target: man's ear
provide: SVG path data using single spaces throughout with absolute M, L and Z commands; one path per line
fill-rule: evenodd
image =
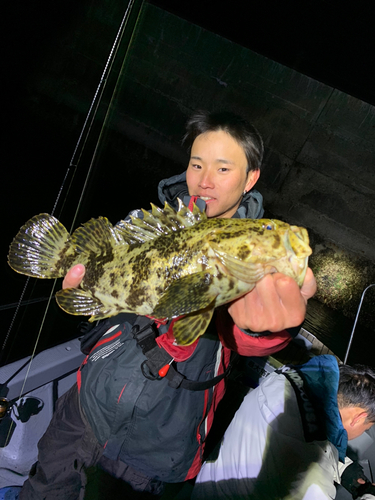
M 247 182 L 245 187 L 245 191 L 247 192 L 251 190 L 258 180 L 260 175 L 260 169 L 256 169 L 258 170 L 252 170 L 248 172 L 247 177 Z
M 366 411 L 359 411 L 358 413 L 354 414 L 350 423 L 351 428 L 352 427 L 354 427 L 358 424 L 363 423 L 363 421 L 367 418 L 368 414 Z

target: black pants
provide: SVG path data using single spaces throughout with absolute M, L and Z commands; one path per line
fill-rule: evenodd
M 56 410 L 48 428 L 38 444 L 38 462 L 33 466 L 29 475 L 29 479 L 25 482 L 20 494 L 19 500 L 90 500 L 110 497 L 100 492 L 99 486 L 94 494 L 92 487 L 90 495 L 85 494 L 87 479 L 87 470 L 92 470 L 95 465 L 114 477 L 126 482 L 126 498 L 142 499 L 154 498 L 162 494 L 164 485 L 159 481 L 143 475 L 122 462 L 110 460 L 102 456 L 103 449 L 97 441 L 90 426 L 84 420 L 79 408 L 77 384 L 76 384 L 57 401 Z

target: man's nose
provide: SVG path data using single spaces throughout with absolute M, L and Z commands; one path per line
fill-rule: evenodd
M 205 188 L 203 189 L 209 188 L 213 188 L 214 186 L 214 179 L 212 174 L 211 173 L 206 171 L 207 172 L 203 172 L 199 183 L 200 187 Z

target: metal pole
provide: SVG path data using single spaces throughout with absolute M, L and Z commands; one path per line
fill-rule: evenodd
M 344 360 L 344 364 L 346 364 L 349 352 L 353 338 L 355 329 L 359 315 L 362 304 L 366 291 L 373 286 L 375 286 L 375 282 L 374 284 L 370 284 L 370 285 L 366 287 L 362 294 L 359 306 L 357 312 L 355 320 L 351 334 L 347 350 L 345 356 Z

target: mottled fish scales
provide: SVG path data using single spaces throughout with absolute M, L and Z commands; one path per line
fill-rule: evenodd
M 161 319 L 179 318 L 174 325 L 175 340 L 182 345 L 189 345 L 205 332 L 216 307 L 229 302 L 251 291 L 257 281 L 267 273 L 280 272 L 292 277 L 301 286 L 303 282 L 311 249 L 306 229 L 290 225 L 282 221 L 266 219 L 207 219 L 206 214 L 194 205 L 192 212 L 179 199 L 179 207 L 177 211 L 166 203 L 163 209 L 151 204 L 151 212 L 142 210 L 143 219 L 132 217 L 131 223 L 122 221 L 114 227 L 105 217 L 92 219 L 80 227 L 70 236 L 62 224 L 52 216 L 45 214 L 35 216 L 22 227 L 10 246 L 8 264 L 17 272 L 39 278 L 62 278 L 72 266 L 79 263 L 86 266 L 86 273 L 79 288 L 61 290 L 55 296 L 60 307 L 70 314 L 90 316 L 91 321 L 115 315 L 121 312 L 129 312 Z

